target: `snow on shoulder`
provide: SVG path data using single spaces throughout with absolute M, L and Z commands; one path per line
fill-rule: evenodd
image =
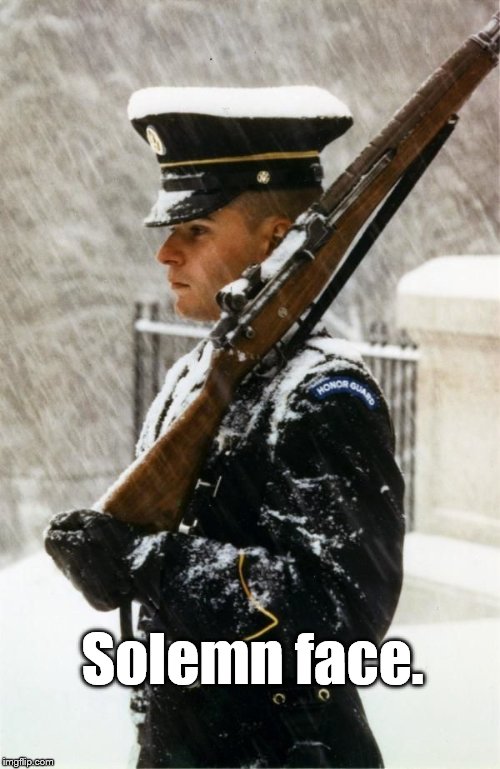
M 344 339 L 331 337 L 327 335 L 318 335 L 310 338 L 308 345 L 321 351 L 326 355 L 344 359 L 344 361 L 351 363 L 363 364 L 362 356 L 354 344 Z
M 229 118 L 263 118 L 279 118 L 352 117 L 348 107 L 340 100 L 326 90 L 315 86 L 300 85 L 259 88 L 216 88 L 194 87 L 150 87 L 139 90 L 132 94 L 128 107 L 128 116 L 130 120 L 137 120 L 152 115 L 167 113 L 205 114 Z
M 273 404 L 273 409 L 271 419 L 271 427 L 267 440 L 271 448 L 276 446 L 284 425 L 302 417 L 302 409 L 295 409 L 302 396 L 305 383 L 321 375 L 351 371 L 358 372 L 365 368 L 361 356 L 353 345 L 345 340 L 331 337 L 323 332 L 319 331 L 309 338 L 305 347 L 298 355 L 294 357 L 273 382 L 271 400 Z

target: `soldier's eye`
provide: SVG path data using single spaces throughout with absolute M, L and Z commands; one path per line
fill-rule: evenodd
M 191 225 L 190 228 L 190 233 L 195 237 L 197 237 L 205 234 L 209 232 L 208 228 L 202 225 Z

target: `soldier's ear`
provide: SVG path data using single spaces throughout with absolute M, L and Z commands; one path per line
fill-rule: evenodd
M 264 221 L 267 225 L 267 247 L 265 256 L 268 256 L 279 244 L 283 239 L 286 233 L 291 225 L 291 221 L 287 218 L 282 216 L 273 216 Z

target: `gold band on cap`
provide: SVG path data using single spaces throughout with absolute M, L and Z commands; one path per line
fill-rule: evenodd
M 204 165 L 222 163 L 256 161 L 271 160 L 302 159 L 315 157 L 319 157 L 319 152 L 315 150 L 308 151 L 274 152 L 240 156 L 234 156 L 213 158 L 181 161 L 166 163 L 160 163 L 160 167 L 165 168 L 169 168 L 192 165 Z

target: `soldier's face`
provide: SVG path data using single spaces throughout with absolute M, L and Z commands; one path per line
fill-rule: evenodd
M 247 265 L 262 261 L 272 249 L 272 243 L 277 224 L 269 218 L 252 227 L 240 209 L 229 206 L 204 217 L 176 225 L 169 229 L 169 235 L 157 254 L 157 260 L 167 267 L 167 278 L 175 297 L 175 310 L 180 315 L 198 320 L 216 320 L 221 312 L 215 297 L 220 288 L 238 277 Z

